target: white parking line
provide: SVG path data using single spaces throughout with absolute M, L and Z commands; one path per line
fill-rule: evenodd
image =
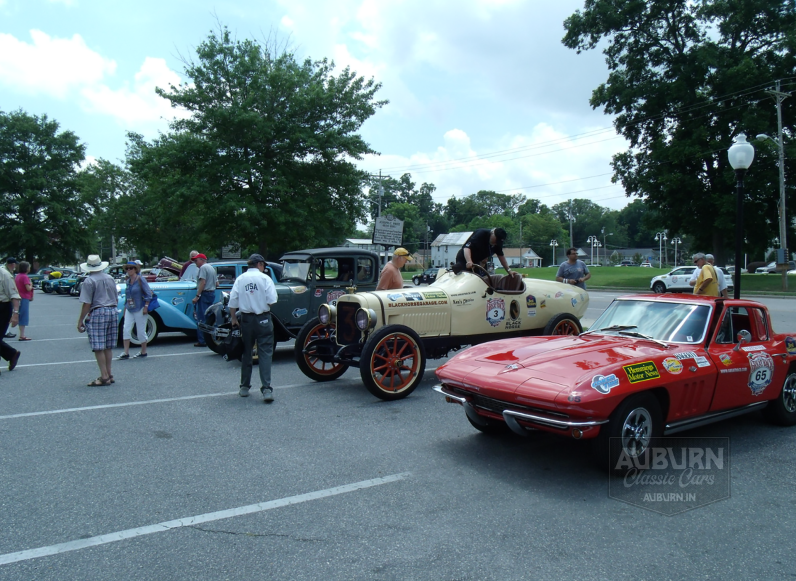
M 96 359 L 92 359 L 88 360 L 81 360 L 61 362 L 40 363 L 32 364 L 23 364 L 17 365 L 17 368 L 40 366 L 45 366 L 62 365 L 84 363 L 96 363 Z M 206 354 L 213 354 L 209 349 L 207 350 L 165 354 L 149 354 L 147 359 L 151 359 L 165 357 Z
M 337 487 L 260 503 L 163 522 L 73 541 L 0 555 L 0 565 L 29 560 L 111 543 L 146 535 L 244 515 L 262 512 L 282 507 L 330 497 L 394 482 L 408 478 L 412 474 L 407 472 L 358 482 Z

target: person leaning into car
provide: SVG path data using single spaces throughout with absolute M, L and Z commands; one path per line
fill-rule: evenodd
M 211 265 L 207 264 L 207 255 L 199 253 L 194 259 L 195 263 L 199 268 L 196 279 L 197 281 L 197 292 L 192 301 L 196 307 L 196 317 L 197 321 L 202 323 L 206 322 L 206 311 L 215 302 L 215 292 L 217 284 L 217 274 L 215 269 Z M 203 331 L 197 327 L 197 342 L 193 346 L 200 347 L 205 347 L 204 336 Z
M 235 280 L 229 298 L 229 308 L 232 327 L 241 327 L 241 335 L 243 347 L 239 395 L 247 398 L 251 385 L 252 363 L 252 351 L 256 341 L 259 360 L 258 366 L 261 384 L 261 393 L 265 402 L 270 404 L 273 400 L 273 389 L 271 385 L 271 370 L 274 341 L 273 325 L 270 312 L 271 306 L 277 302 L 277 294 L 271 278 L 264 272 L 266 264 L 264 256 L 257 254 L 252 254 L 247 261 L 249 269 Z M 236 315 L 239 309 L 241 313 L 240 323 Z
M 567 260 L 560 265 L 556 276 L 556 280 L 565 284 L 574 285 L 586 290 L 585 282 L 590 279 L 591 275 L 585 263 L 577 258 L 578 254 L 577 248 L 567 248 Z
M 693 262 L 699 269 L 699 273 L 695 282 L 693 294 L 718 297 L 720 294 L 719 289 L 718 278 L 714 267 L 707 262 L 705 253 L 698 253 L 693 256 Z
M 391 261 L 386 264 L 381 271 L 379 281 L 376 290 L 387 290 L 403 288 L 403 280 L 400 270 L 412 257 L 410 253 L 405 248 L 399 247 L 394 252 Z
M 497 255 L 498 259 L 508 274 L 513 274 L 503 253 L 503 245 L 508 235 L 503 228 L 486 229 L 482 228 L 473 232 L 456 255 L 456 259 L 453 269 L 457 274 L 463 270 L 472 270 L 475 264 L 485 268 L 487 260 L 493 255 Z

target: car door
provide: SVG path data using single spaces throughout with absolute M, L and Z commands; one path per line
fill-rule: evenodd
M 669 281 L 667 286 L 670 291 L 679 292 L 692 292 L 693 290 L 689 283 L 691 277 L 695 267 L 681 267 L 670 272 Z
M 718 410 L 734 408 L 766 400 L 772 385 L 782 385 L 787 371 L 787 366 L 781 364 L 781 359 L 771 338 L 771 332 L 766 312 L 762 307 L 726 305 L 708 353 L 718 369 L 717 385 L 711 410 Z M 737 336 L 740 331 L 748 331 L 752 338 L 750 342 L 740 345 Z

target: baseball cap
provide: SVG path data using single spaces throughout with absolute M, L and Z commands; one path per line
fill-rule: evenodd
M 207 256 L 205 254 L 201 253 L 195 256 L 194 259 L 202 259 L 207 260 Z
M 251 255 L 250 256 L 247 261 L 248 266 L 255 266 L 259 263 L 261 262 L 265 263 L 266 261 L 264 257 L 260 254 L 256 253 Z
M 17 262 L 16 258 L 12 257 L 8 257 L 6 260 L 6 263 L 12 263 L 16 264 Z
M 395 249 L 394 254 L 396 256 L 405 256 L 409 258 L 411 260 L 412 256 L 409 252 L 409 251 L 402 247 L 400 247 Z

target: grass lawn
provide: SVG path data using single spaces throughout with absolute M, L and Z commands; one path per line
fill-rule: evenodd
M 605 289 L 650 290 L 650 282 L 653 277 L 671 272 L 672 268 L 612 267 L 606 266 L 589 269 L 592 275 L 587 284 L 587 288 Z M 784 294 L 788 296 L 796 296 L 796 275 L 788 275 L 788 293 L 782 293 L 782 278 L 780 274 L 741 274 L 741 281 L 742 295 L 746 293 L 769 293 Z M 514 269 L 530 278 L 554 281 L 558 268 L 541 267 Z M 410 280 L 414 272 L 402 272 L 404 280 Z M 504 273 L 503 268 L 498 268 L 496 272 L 500 274 Z

